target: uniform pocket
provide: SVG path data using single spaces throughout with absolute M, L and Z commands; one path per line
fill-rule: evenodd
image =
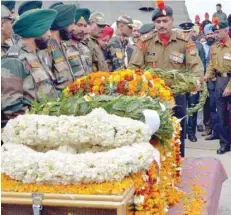
M 47 74 L 45 70 L 42 68 L 32 68 L 31 70 L 31 74 L 33 78 L 35 86 L 35 90 L 38 92 L 34 92 L 37 94 L 38 99 L 41 99 L 45 94 L 48 97 L 54 97 L 56 95 L 54 87 L 50 78 Z
M 223 59 L 223 64 L 226 69 L 230 72 L 231 72 L 231 58 L 230 60 L 228 59 Z
M 55 69 L 54 73 L 55 73 L 57 83 L 60 84 L 65 82 L 68 81 L 72 80 L 71 71 L 69 71 L 69 68 L 67 62 L 63 61 L 61 62 L 55 63 L 54 65 Z
M 41 68 L 32 68 L 31 70 L 31 74 L 33 78 L 35 83 L 39 83 L 43 81 L 48 80 L 49 78 L 45 71 Z
M 155 68 L 156 66 L 157 61 L 157 57 L 155 56 L 145 56 L 145 65 Z

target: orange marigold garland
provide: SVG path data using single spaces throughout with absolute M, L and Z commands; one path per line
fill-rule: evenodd
M 158 98 L 162 101 L 169 101 L 174 102 L 173 94 L 170 88 L 166 86 L 163 80 L 155 75 L 147 71 L 146 72 L 139 70 L 133 71 L 135 70 L 124 70 L 120 71 L 116 71 L 111 73 L 107 72 L 102 72 L 92 73 L 77 80 L 72 84 L 64 90 L 64 95 L 68 96 L 69 95 L 74 95 L 75 93 L 82 92 L 86 94 L 91 93 L 98 95 L 107 94 L 105 95 L 121 94 L 131 96 L 150 96 L 154 98 Z

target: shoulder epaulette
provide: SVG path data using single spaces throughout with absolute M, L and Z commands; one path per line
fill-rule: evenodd
M 176 33 L 176 38 L 182 40 L 186 42 L 189 42 L 189 39 L 187 35 L 186 35 L 181 31 L 178 30 L 174 32 Z
M 145 34 L 140 37 L 140 40 L 143 42 L 153 38 L 156 36 L 156 32 L 152 32 Z
M 188 43 L 186 48 L 188 49 L 189 48 L 197 46 L 196 45 L 196 43 L 194 42 L 190 42 Z

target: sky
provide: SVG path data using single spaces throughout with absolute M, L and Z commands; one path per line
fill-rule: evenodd
M 197 14 L 201 17 L 201 21 L 203 21 L 205 12 L 208 12 L 210 16 L 210 19 L 212 19 L 212 16 L 215 11 L 216 13 L 216 5 L 217 3 L 221 3 L 223 12 L 225 12 L 227 15 L 231 14 L 231 0 L 185 0 L 186 6 L 188 10 L 191 20 L 194 21 L 195 17 Z

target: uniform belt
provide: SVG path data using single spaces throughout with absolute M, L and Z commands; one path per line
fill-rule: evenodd
M 224 73 L 216 72 L 216 76 L 224 78 L 225 77 L 231 77 L 231 72 L 227 73 Z

